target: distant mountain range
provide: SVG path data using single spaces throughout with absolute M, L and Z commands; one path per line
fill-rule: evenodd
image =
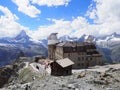
M 83 42 L 87 42 L 85 41 L 95 43 L 99 51 L 101 51 L 101 52 L 104 56 L 105 61 L 110 62 L 120 62 L 120 56 L 119 58 L 120 54 L 120 34 L 114 33 L 110 34 L 112 35 L 101 36 L 103 37 L 97 37 L 90 35 L 85 35 L 85 34 L 78 38 L 74 37 L 66 36 L 60 37 L 60 40 L 63 41 L 72 41 Z
M 16 37 L 12 38 L 8 37 L 4 38 L 0 38 L 0 66 L 2 66 L 9 63 L 14 61 L 17 57 L 18 54 L 22 51 L 25 55 L 26 56 L 43 55 L 47 56 L 47 41 L 46 39 L 40 40 L 35 40 L 33 39 L 28 35 L 26 33 L 23 29 Z M 63 36 L 58 39 L 61 41 L 70 41 L 83 42 L 87 42 L 85 41 L 95 43 L 99 51 L 104 55 L 104 59 L 109 62 L 120 62 L 120 57 L 119 59 L 120 53 L 120 35 L 116 33 L 113 33 L 113 34 L 100 37 L 95 37 L 91 35 L 85 35 L 85 34 L 78 38 L 76 37 L 71 37 L 67 35 Z
M 39 39 L 37 42 L 32 39 L 32 38 L 28 36 L 24 30 L 22 30 L 16 37 L 12 38 L 7 37 L 5 38 L 1 38 L 0 41 L 0 66 L 2 66 L 9 63 L 14 61 L 17 57 L 21 51 L 26 55 L 24 56 L 28 56 L 41 55 L 46 55 L 47 57 L 47 48 L 45 44 L 47 43 L 43 40 L 39 41 Z

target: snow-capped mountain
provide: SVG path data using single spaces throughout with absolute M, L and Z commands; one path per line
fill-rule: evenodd
M 32 38 L 28 35 L 27 34 L 23 29 L 18 35 L 12 38 L 7 37 L 5 38 L 0 38 L 0 65 L 4 65 L 11 62 L 11 60 L 15 60 L 16 57 L 19 52 L 22 51 L 24 52 L 26 56 L 31 56 L 45 54 L 43 55 L 47 55 L 47 39 L 39 40 L 34 39 Z M 75 37 L 71 37 L 67 35 L 65 35 L 59 38 L 60 41 L 69 41 L 84 42 L 88 42 L 92 43 L 91 42 L 96 44 L 98 48 L 103 54 L 106 59 L 110 61 L 116 61 L 120 62 L 120 57 L 119 59 L 120 53 L 120 34 L 114 33 L 113 34 L 104 36 L 102 37 L 95 37 L 91 35 L 85 35 L 85 34 L 79 37 L 80 38 Z
M 67 35 L 65 35 L 59 38 L 60 41 L 77 41 L 79 39 L 75 37 L 71 37 Z
M 2 38 L 0 39 L 0 43 L 8 43 L 12 44 L 19 43 L 25 43 L 29 42 L 31 38 L 28 36 L 24 30 L 22 30 L 16 37 L 10 38 L 11 37 Z
M 24 30 L 23 30 L 13 39 L 20 43 L 21 41 L 21 43 L 25 43 L 29 41 L 30 41 L 31 38 L 28 36 Z
M 75 40 L 71 38 L 68 36 L 64 36 L 59 39 L 61 40 L 66 41 L 70 41 L 85 42 L 90 42 L 91 44 L 91 42 L 96 44 L 96 45 L 99 50 L 103 54 L 104 58 L 107 62 L 120 62 L 120 57 L 119 59 L 120 53 L 120 34 L 115 33 L 111 33 L 113 34 L 103 36 L 101 37 L 96 37 L 92 35 L 85 35 L 85 34 L 80 37 L 75 39 Z
M 84 42 L 96 42 L 97 38 L 92 35 L 85 35 L 85 34 L 79 37 L 80 38 L 75 37 L 71 37 L 67 35 L 65 35 L 59 38 L 60 41 L 71 41 Z
M 34 44 L 43 45 L 44 47 L 48 47 L 46 46 L 47 44 L 42 41 L 44 40 L 36 40 L 32 38 L 28 35 L 27 34 L 23 29 L 18 35 L 12 38 L 9 37 L 1 38 L 0 41 L 1 44 L 25 44 L 23 45 L 27 44 L 25 45 L 30 44 Z
M 80 42 L 90 42 L 95 43 L 97 39 L 97 38 L 92 35 L 85 35 L 85 34 L 81 36 L 78 40 Z
M 108 35 L 101 37 L 99 37 L 98 41 L 109 41 L 113 42 L 116 41 L 120 41 L 120 35 L 114 32 L 115 33 L 110 34 L 112 35 Z
M 98 46 L 106 48 L 111 48 L 113 46 L 120 44 L 120 35 L 116 33 L 112 33 L 114 34 L 103 36 L 104 37 L 99 37 L 96 42 Z
M 85 35 L 85 34 L 79 37 L 80 38 L 72 37 L 71 37 L 67 35 L 63 36 L 59 38 L 61 42 L 62 41 L 71 41 L 84 42 L 90 42 L 94 43 L 98 46 L 104 48 L 111 48 L 113 46 L 120 44 L 120 35 L 116 33 L 113 33 L 113 34 L 100 37 L 96 37 L 92 35 Z
M 45 40 L 37 40 L 37 41 L 32 38 L 28 35 L 27 34 L 23 29 L 16 37 L 10 38 L 11 37 L 1 38 L 0 41 L 0 66 L 7 64 L 15 60 L 15 59 L 20 51 L 24 52 L 25 56 L 30 56 L 39 55 L 43 54 L 41 55 L 47 55 L 47 43 L 46 45 Z

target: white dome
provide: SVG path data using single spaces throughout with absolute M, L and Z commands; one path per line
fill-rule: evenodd
M 48 40 L 57 40 L 57 33 L 51 33 L 48 38 Z
M 57 37 L 57 33 L 51 33 L 48 38 L 48 45 L 53 45 L 59 42 L 58 38 Z

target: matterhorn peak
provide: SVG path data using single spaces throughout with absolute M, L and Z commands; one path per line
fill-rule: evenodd
M 22 38 L 29 39 L 30 37 L 26 34 L 25 30 L 23 30 L 14 38 L 18 40 Z

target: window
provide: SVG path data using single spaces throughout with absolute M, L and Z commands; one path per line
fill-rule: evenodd
M 88 60 L 88 57 L 86 57 L 86 60 Z
M 84 57 L 82 57 L 82 60 L 84 60 Z
M 68 53 L 68 57 L 70 57 L 70 53 Z
M 89 59 L 92 60 L 92 57 Z
M 82 64 L 78 63 L 77 66 L 80 66 Z
M 84 66 L 84 63 L 80 64 L 83 66 Z
M 73 51 L 76 51 L 75 47 L 74 49 L 73 47 Z
M 78 61 L 82 60 L 80 59 L 82 58 L 78 57 Z

